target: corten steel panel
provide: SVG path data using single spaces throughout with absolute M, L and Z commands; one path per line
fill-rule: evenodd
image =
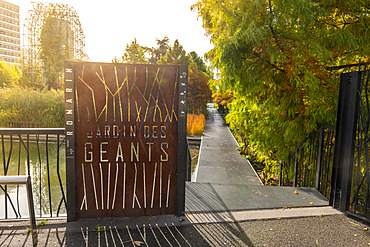
M 153 65 L 107 64 L 82 62 L 74 64 L 75 100 L 74 122 L 75 126 L 76 154 L 75 172 L 76 182 L 75 209 L 77 218 L 130 216 L 176 214 L 176 170 L 178 151 L 178 116 L 179 94 L 178 90 L 179 66 L 167 65 L 159 66 Z

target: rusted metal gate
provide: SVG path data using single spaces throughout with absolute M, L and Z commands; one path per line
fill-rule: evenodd
M 186 163 L 186 104 L 187 66 L 163 65 L 143 65 L 79 62 L 66 62 L 65 70 L 66 141 L 67 183 L 67 212 L 69 222 L 81 218 L 155 215 L 174 214 L 181 215 L 184 210 Z

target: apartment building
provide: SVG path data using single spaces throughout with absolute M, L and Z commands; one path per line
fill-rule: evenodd
M 20 42 L 20 31 L 19 10 L 19 6 L 2 0 L 0 0 L 0 60 L 5 61 L 9 64 L 16 64 L 20 62 L 21 51 Z

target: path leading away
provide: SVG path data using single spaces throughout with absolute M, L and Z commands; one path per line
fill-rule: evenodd
M 327 206 L 329 201 L 314 188 L 301 188 L 287 187 L 263 186 L 256 173 L 248 160 L 240 156 L 237 149 L 238 145 L 227 126 L 223 125 L 223 120 L 214 107 L 213 104 L 209 104 L 208 110 L 210 117 L 206 122 L 206 126 L 200 149 L 198 165 L 192 177 L 192 182 L 186 183 L 186 211 L 191 212 L 208 212 L 221 211 L 244 210 L 269 209 L 292 207 Z
M 197 171 L 194 175 L 194 182 L 218 183 L 227 184 L 236 184 L 261 185 L 261 183 L 255 172 L 249 163 L 249 161 L 239 155 L 237 149 L 238 145 L 228 128 L 229 127 L 223 125 L 223 120 L 215 108 L 208 107 L 209 115 L 210 116 L 206 123 L 205 133 L 202 140 L 202 145 L 200 151 L 200 159 L 198 165 Z

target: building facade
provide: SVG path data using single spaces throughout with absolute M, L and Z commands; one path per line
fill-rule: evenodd
M 2 0 L 0 0 L 0 60 L 8 63 L 9 64 L 16 64 L 20 63 L 21 50 L 20 41 L 20 29 L 19 10 L 19 6 Z

